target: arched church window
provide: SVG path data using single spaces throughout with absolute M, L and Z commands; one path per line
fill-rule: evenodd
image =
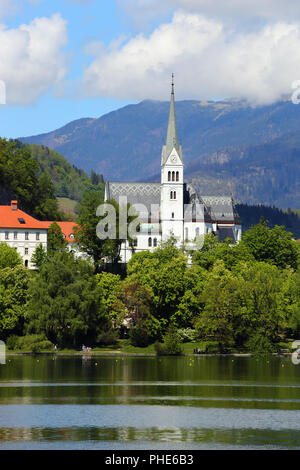
M 155 237 L 153 241 L 153 246 L 156 247 L 157 247 L 157 240 Z
M 173 170 L 172 175 L 172 181 L 175 181 L 175 173 Z
M 152 239 L 153 238 L 149 237 L 148 242 L 148 247 L 152 247 Z
M 173 191 L 171 191 L 170 194 L 170 199 L 173 199 Z
M 174 212 L 172 212 L 172 219 L 174 219 Z
M 168 180 L 170 183 L 171 179 L 171 173 L 169 170 L 168 175 Z
M 174 191 L 173 194 L 173 199 L 176 199 L 176 191 Z
M 179 173 L 177 170 L 176 175 L 176 182 L 180 181 L 179 180 Z
M 188 228 L 185 228 L 185 240 L 188 240 Z

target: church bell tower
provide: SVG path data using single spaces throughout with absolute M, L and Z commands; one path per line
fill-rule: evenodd
M 172 82 L 171 99 L 168 126 L 166 144 L 162 147 L 161 170 L 161 220 L 162 236 L 163 240 L 168 239 L 172 234 L 180 240 L 184 239 L 183 229 L 184 221 L 184 196 L 183 173 L 183 164 L 182 149 L 178 142 L 178 138 L 176 118 L 175 107 L 174 82 L 174 75 L 172 75 Z

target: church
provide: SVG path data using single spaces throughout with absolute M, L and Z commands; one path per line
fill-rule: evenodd
M 161 183 L 115 182 L 106 182 L 105 189 L 105 202 L 114 199 L 120 204 L 127 202 L 136 209 L 139 216 L 140 226 L 134 245 L 134 252 L 155 249 L 161 241 L 165 241 L 172 236 L 176 237 L 179 246 L 200 239 L 205 235 L 211 233 L 215 234 L 221 242 L 230 237 L 234 242 L 238 242 L 241 238 L 242 229 L 241 222 L 235 208 L 233 198 L 229 196 L 206 196 L 201 194 L 198 189 L 191 184 L 184 182 L 184 165 L 182 148 L 179 144 L 178 138 L 175 107 L 174 83 L 172 79 L 172 86 L 170 108 L 166 142 L 162 149 L 161 162 Z M 130 260 L 133 251 L 127 240 L 122 245 L 120 254 L 122 263 L 126 263 Z

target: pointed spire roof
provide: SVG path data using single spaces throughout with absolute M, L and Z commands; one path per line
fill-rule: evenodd
M 176 115 L 175 110 L 175 106 L 174 83 L 174 74 L 172 74 L 172 84 L 171 99 L 169 117 L 167 134 L 166 147 L 166 155 L 169 156 L 174 147 L 178 152 L 179 150 L 178 135 L 177 130 Z

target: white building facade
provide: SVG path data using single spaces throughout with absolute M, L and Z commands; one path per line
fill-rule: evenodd
M 11 205 L 4 205 L 0 206 L 0 242 L 4 242 L 17 251 L 23 260 L 24 266 L 33 269 L 35 268 L 31 261 L 32 256 L 40 243 L 47 251 L 48 230 L 53 222 L 40 221 L 32 217 L 28 214 L 18 208 L 18 201 L 11 201 Z M 69 251 L 73 251 L 76 257 L 81 256 L 78 248 L 74 242 L 73 228 L 76 224 L 73 222 L 56 222 L 60 227 L 67 242 Z
M 178 141 L 175 107 L 174 84 L 172 84 L 171 100 L 166 143 L 162 148 L 161 163 L 161 183 L 124 183 L 106 182 L 105 193 L 105 201 L 112 199 L 116 200 L 120 205 L 126 201 L 135 207 L 140 219 L 140 231 L 137 235 L 133 252 L 155 249 L 161 241 L 165 241 L 172 236 L 176 237 L 178 245 L 203 239 L 203 236 L 209 233 L 214 233 L 221 242 L 230 237 L 234 243 L 241 239 L 242 229 L 241 222 L 235 208 L 233 198 L 229 196 L 201 196 L 201 189 L 184 182 L 184 167 L 182 149 Z M 127 263 L 132 256 L 133 250 L 126 241 L 121 248 L 121 261 Z

